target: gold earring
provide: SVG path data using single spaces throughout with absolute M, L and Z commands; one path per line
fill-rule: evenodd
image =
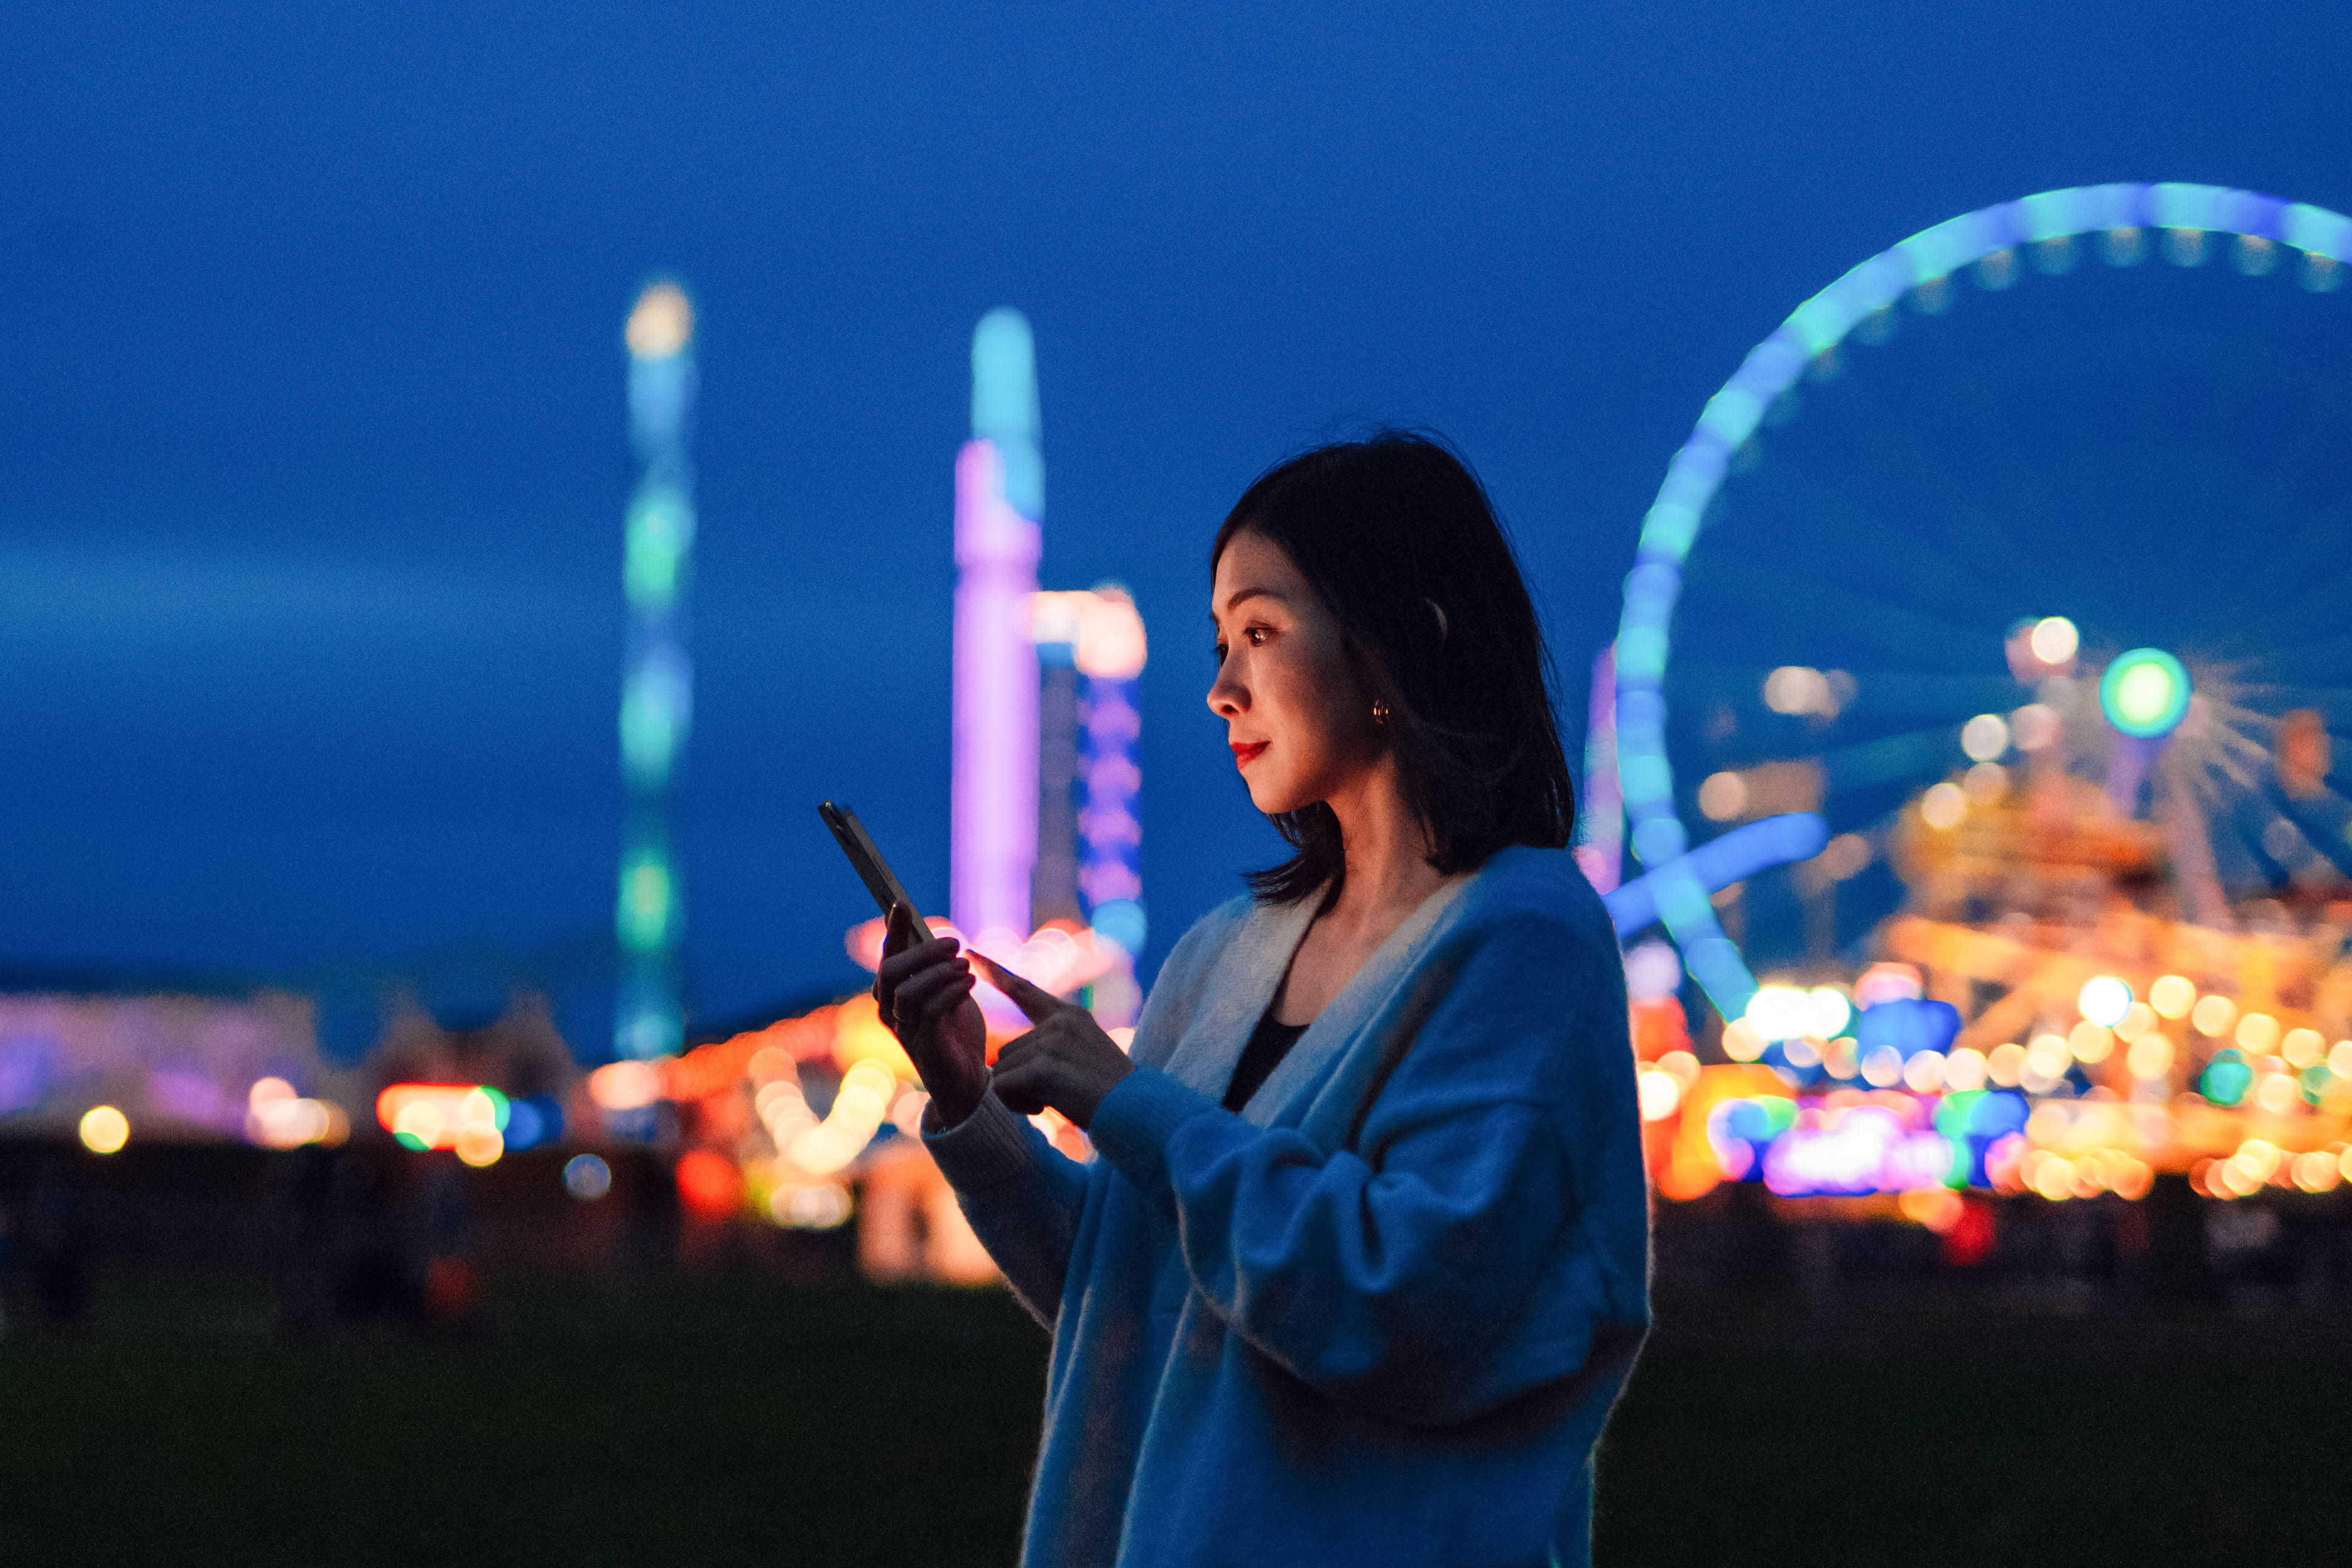
M 1383 725 L 1387 722 L 1391 710 L 1385 700 L 1376 700 L 1371 709 L 1371 716 L 1376 725 Z

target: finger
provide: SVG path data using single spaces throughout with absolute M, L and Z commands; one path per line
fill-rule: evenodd
M 898 1008 L 897 995 L 909 986 L 922 986 L 929 977 L 931 984 L 940 983 L 938 977 L 969 973 L 968 968 L 950 950 L 942 949 L 929 952 L 917 948 L 886 962 L 877 972 L 874 991 L 877 1005 L 886 1020 Z
M 1034 1115 L 1046 1108 L 1046 1102 L 1040 1093 L 1043 1086 L 1036 1069 L 1015 1068 L 1009 1072 L 1003 1068 L 1000 1057 L 1000 1063 L 991 1081 L 993 1091 L 1002 1103 L 1021 1115 Z
M 977 980 L 967 968 L 958 963 L 946 963 L 927 969 L 897 988 L 895 994 L 896 1014 L 902 1021 L 923 1017 L 937 996 L 961 984 L 967 989 Z
M 885 934 L 883 951 L 886 955 L 934 940 L 927 924 L 919 920 L 907 905 L 894 903 L 884 916 Z
M 1032 1030 L 1007 1041 L 998 1048 L 996 1065 L 1000 1070 L 1013 1070 L 1027 1065 L 1034 1056 L 1037 1047 L 1036 1031 Z
M 1060 999 L 1016 974 L 985 955 L 975 952 L 971 956 L 986 967 L 989 979 L 1034 1023 L 1042 1023 L 1064 1005 Z
M 953 956 L 960 950 L 953 938 L 940 937 L 928 940 L 887 955 L 877 966 L 877 983 L 887 989 L 894 988 L 922 970 Z
M 926 1026 L 934 1024 L 969 998 L 978 980 L 975 976 L 966 974 L 941 989 L 916 1010 L 919 1022 Z
M 911 944 L 915 938 L 902 914 L 902 907 L 894 903 L 885 911 L 882 952 L 886 959 Z

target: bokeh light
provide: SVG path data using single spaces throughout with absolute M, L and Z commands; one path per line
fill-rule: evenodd
M 2188 1016 L 2197 999 L 2196 988 L 2188 979 L 2177 974 L 2167 974 L 2155 981 L 2149 988 L 2148 1002 L 2157 1013 L 2167 1018 L 2179 1019 Z
M 2270 1054 L 2281 1040 L 2281 1027 L 2274 1017 L 2262 1012 L 2249 1012 L 2239 1017 L 2233 1033 L 2234 1042 L 2242 1050 L 2256 1056 Z
M 1929 1049 L 1921 1052 L 1903 1063 L 1901 1075 L 1904 1086 L 1918 1095 L 1937 1093 L 1944 1086 L 1944 1070 L 1947 1059 L 1940 1051 Z
M 1794 987 L 1778 984 L 1760 986 L 1749 1002 L 1744 1016 L 1746 1023 L 1761 1038 L 1768 1041 L 1786 1040 L 1807 1033 L 1813 1005 L 1810 993 Z
M 2044 750 L 2056 743 L 2063 732 L 2063 721 L 2055 710 L 2044 704 L 2037 702 L 2025 705 L 2014 710 L 2011 716 L 2011 742 L 2020 752 L 2033 752 Z
M 743 1186 L 741 1173 L 724 1157 L 709 1150 L 696 1149 L 680 1155 L 675 1169 L 679 1198 L 692 1215 L 706 1221 L 723 1219 L 740 1207 Z
M 2237 1006 L 2231 999 L 2218 994 L 2207 994 L 2197 1001 L 2189 1014 L 2191 1023 L 2199 1032 L 2210 1037 L 2218 1038 L 2229 1034 L 2237 1019 Z
M 2133 1042 L 2126 1057 L 2127 1070 L 2134 1079 L 2144 1080 L 2162 1079 L 2168 1074 L 2174 1058 L 2174 1051 L 2171 1042 L 2160 1033 L 2151 1033 Z
M 2315 1194 L 2330 1191 L 2338 1184 L 2342 1178 L 2337 1161 L 2326 1152 L 2315 1151 L 2296 1155 L 2292 1163 L 2292 1178 L 2295 1185 L 2305 1192 Z
M 101 1104 L 91 1108 L 79 1120 L 78 1135 L 83 1145 L 92 1152 L 110 1155 L 119 1152 L 127 1144 L 130 1133 L 129 1120 L 121 1110 L 111 1105 Z
M 1637 1076 L 1638 1097 L 1641 1117 L 1645 1121 L 1661 1121 L 1674 1115 L 1682 1100 L 1682 1087 L 1670 1073 L 1645 1067 Z
M 2252 1082 L 2253 1071 L 2239 1053 L 2232 1049 L 2225 1048 L 2215 1053 L 2199 1079 L 2200 1091 L 2209 1102 L 2226 1107 L 2235 1106 L 2244 1098 Z
M 1762 687 L 1766 705 L 1774 712 L 1785 715 L 1817 714 L 1825 717 L 1835 717 L 1841 708 L 1829 679 L 1820 670 L 1808 667 L 1783 667 L 1771 671 Z
M 2110 975 L 2101 975 L 2085 982 L 2078 992 L 2077 1004 L 2082 1016 L 2092 1023 L 2112 1029 L 2122 1023 L 2133 1005 L 2134 998 L 2129 985 L 2122 979 Z
M 2255 1093 L 2256 1103 L 2264 1110 L 2277 1116 L 2286 1115 L 2302 1108 L 2303 1100 L 2299 1084 L 2293 1076 L 2283 1073 L 2266 1073 L 2258 1078 Z
M 1698 805 L 1703 815 L 1712 821 L 1726 822 L 1738 819 L 1746 812 L 1748 799 L 1748 789 L 1746 781 L 1736 772 L 1721 771 L 1708 776 L 1701 784 L 1698 794 Z
M 625 332 L 625 344 L 634 358 L 643 361 L 668 358 L 678 354 L 691 340 L 694 324 L 693 310 L 688 297 L 676 284 L 665 281 L 652 284 L 642 292 L 628 319 Z
M 1971 766 L 1962 777 L 1961 791 L 1971 805 L 1993 806 L 2007 795 L 2010 782 L 2008 772 L 2000 763 L 1983 762 Z
M 1813 987 L 1807 994 L 1804 1034 L 1825 1039 L 1844 1033 L 1853 1016 L 1853 1005 L 1845 994 L 1836 986 Z
M 1961 744 L 1964 752 L 1973 762 L 1987 763 L 1996 761 L 2010 746 L 2010 731 L 2008 723 L 1998 714 L 1985 713 L 1972 718 L 1961 728 Z
M 1901 1053 L 1891 1047 L 1881 1046 L 1869 1051 L 1861 1060 L 1860 1070 L 1864 1079 L 1874 1087 L 1883 1089 L 1891 1088 L 1901 1080 L 1905 1063 Z
M 612 1176 L 610 1167 L 603 1158 L 593 1153 L 582 1153 L 572 1157 L 562 1168 L 562 1180 L 565 1189 L 573 1198 L 584 1202 L 593 1202 L 605 1196 L 611 1191 Z
M 2115 1040 L 2113 1033 L 2106 1027 L 2087 1018 L 2075 1025 L 2067 1037 L 2067 1046 L 2074 1058 L 2089 1066 L 2103 1062 L 2112 1051 Z
M 1948 781 L 1931 786 L 1923 795 L 1919 808 L 1922 818 L 1930 828 L 1944 832 L 1956 827 L 1966 818 L 1969 807 L 1968 800 L 1960 786 Z
M 2067 1038 L 2054 1034 L 2045 1034 L 2034 1037 L 2026 1049 L 2024 1063 L 2024 1073 L 2048 1080 L 2063 1079 L 2071 1068 L 2074 1056 Z
M 2100 703 L 2110 723 L 2123 734 L 2152 740 L 2172 732 L 2188 712 L 2192 689 L 2189 674 L 2173 655 L 2156 648 L 2138 648 L 2121 655 L 2109 665 L 2100 683 Z
M 1948 1232 L 1959 1222 L 1966 1206 L 1965 1200 L 1948 1188 L 1937 1186 L 1915 1189 L 1904 1192 L 1897 1200 L 1900 1212 L 1907 1218 L 1937 1234 Z
M 1987 1079 L 1987 1060 L 1983 1053 L 1972 1047 L 1961 1047 L 1951 1052 L 1941 1065 L 1941 1075 L 1944 1088 L 1950 1092 L 1967 1092 L 1981 1089 Z
M 2038 622 L 2030 635 L 2029 643 L 2035 657 L 2045 666 L 2063 667 L 2074 659 L 2079 647 L 2079 633 L 2072 621 L 2063 616 L 2049 616 Z

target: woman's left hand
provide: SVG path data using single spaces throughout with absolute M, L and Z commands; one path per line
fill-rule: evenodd
M 977 952 L 967 950 L 971 961 L 985 966 L 989 978 L 1037 1026 L 1003 1046 L 994 1066 L 993 1087 L 999 1100 L 1014 1111 L 1029 1115 L 1049 1106 L 1081 1129 L 1087 1128 L 1104 1096 L 1134 1068 L 1134 1064 L 1081 1005 L 1057 998 Z

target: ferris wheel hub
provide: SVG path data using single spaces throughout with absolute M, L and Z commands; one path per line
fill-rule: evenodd
M 2143 647 L 2122 654 L 2109 665 L 2100 683 L 2100 707 L 2110 723 L 2123 734 L 2145 741 L 2168 736 L 2186 717 L 2194 687 L 2189 673 L 2177 658 L 2161 649 Z

